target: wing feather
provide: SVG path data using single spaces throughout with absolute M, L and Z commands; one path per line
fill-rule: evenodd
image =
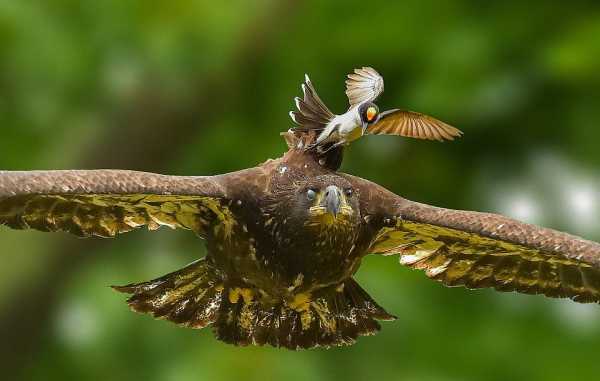
M 348 176 L 361 196 L 361 214 L 370 216 L 369 222 L 378 233 L 373 241 L 370 252 L 383 255 L 399 254 L 401 264 L 417 269 L 424 270 L 427 276 L 449 286 L 463 286 L 474 289 L 490 287 L 500 291 L 516 291 L 529 294 L 541 294 L 551 297 L 569 298 L 579 302 L 600 302 L 600 243 L 594 242 L 562 232 L 525 223 L 496 214 L 454 210 L 435 207 L 406 200 L 377 185 L 355 177 Z
M 366 132 L 369 134 L 379 135 L 384 134 L 439 141 L 448 140 L 452 140 L 463 135 L 461 131 L 437 119 L 420 113 L 403 110 L 390 110 L 382 113 L 378 121 L 367 128 Z
M 76 170 L 72 171 L 38 171 L 20 172 L 0 171 L 0 223 L 15 229 L 34 229 L 42 231 L 65 231 L 83 237 L 91 236 L 110 237 L 144 226 L 153 231 L 161 226 L 190 229 L 201 235 L 205 234 L 206 228 L 227 219 L 232 219 L 227 192 L 225 177 L 191 177 L 169 176 L 133 171 L 111 170 Z
M 402 263 L 414 268 L 425 270 L 427 276 L 450 286 L 465 286 L 469 288 L 492 287 L 500 291 L 516 291 L 524 293 L 541 294 L 552 297 L 567 297 L 580 302 L 600 302 L 600 245 L 568 234 L 519 222 L 499 215 L 443 209 L 414 203 L 406 203 L 404 207 L 398 210 L 402 219 L 391 229 L 384 229 L 372 248 L 374 252 L 385 251 L 388 255 L 397 250 Z
M 367 101 L 371 102 L 375 101 L 384 90 L 384 84 L 383 79 L 379 73 L 370 67 L 364 67 L 359 69 L 355 69 L 353 73 L 349 74 L 346 83 L 346 93 L 351 107 Z

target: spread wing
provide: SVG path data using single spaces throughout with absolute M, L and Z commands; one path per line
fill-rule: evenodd
M 170 176 L 125 170 L 71 170 L 67 171 L 39 171 L 17 172 L 0 171 L 0 223 L 15 229 L 34 229 L 44 231 L 64 231 L 83 237 L 91 236 L 110 237 L 144 226 L 153 231 L 162 225 L 174 228 L 190 229 L 203 236 L 209 227 L 221 224 L 227 225 L 234 222 L 230 208 L 231 200 L 228 196 L 232 175 L 208 177 L 192 177 Z
M 370 225 L 378 231 L 370 249 L 373 254 L 400 254 L 400 263 L 413 268 L 424 270 L 427 276 L 449 286 L 465 286 L 469 288 L 482 288 L 491 287 L 500 291 L 516 291 L 529 294 L 543 294 L 550 297 L 570 298 L 579 302 L 600 302 L 600 244 L 558 231 L 520 222 L 500 215 L 439 208 L 406 200 L 374 184 L 355 178 L 355 182 L 360 190 L 363 201 L 362 211 L 370 216 Z
M 364 68 L 354 70 L 354 73 L 349 74 L 346 83 L 346 93 L 351 107 L 367 101 L 371 102 L 375 101 L 384 90 L 384 83 L 381 75 L 371 67 L 362 67 Z
M 388 135 L 396 135 L 414 138 L 443 141 L 444 140 L 451 140 L 462 135 L 461 131 L 441 121 L 429 116 L 416 112 L 401 110 L 390 110 L 381 113 L 378 121 L 367 128 L 366 133 L 369 134 L 379 135 L 383 134 Z

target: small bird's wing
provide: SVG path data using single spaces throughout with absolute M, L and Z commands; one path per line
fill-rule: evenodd
M 219 225 L 230 226 L 236 222 L 230 209 L 231 200 L 229 196 L 232 180 L 238 178 L 235 174 L 203 177 L 168 176 L 150 173 L 120 170 L 70 170 L 66 171 L 30 171 L 22 172 L 0 171 L 0 224 L 16 229 L 34 229 L 44 231 L 64 231 L 83 237 L 91 236 L 110 237 L 145 226 L 152 230 L 164 225 L 174 228 L 190 229 L 203 236 L 207 229 Z
M 319 97 L 310 80 L 307 74 L 305 77 L 305 81 L 301 86 L 303 93 L 303 99 L 296 97 L 295 102 L 298 111 L 290 111 L 290 118 L 299 126 L 292 130 L 296 131 L 319 130 L 323 130 L 329 122 L 334 118 L 334 114 L 331 112 Z
M 368 127 L 365 134 L 384 135 L 396 135 L 414 138 L 443 141 L 444 140 L 451 140 L 462 135 L 461 131 L 441 121 L 429 116 L 415 112 L 395 109 L 386 111 L 381 113 L 378 121 Z
M 384 85 L 383 78 L 377 71 L 370 67 L 364 67 L 359 69 L 355 69 L 353 73 L 349 74 L 346 83 L 346 93 L 351 107 L 364 102 L 374 102 L 384 90 Z
M 378 233 L 370 249 L 371 253 L 400 255 L 400 263 L 413 268 L 424 270 L 427 276 L 448 286 L 463 286 L 474 289 L 490 287 L 500 291 L 515 291 L 530 294 L 543 294 L 549 297 L 569 298 L 579 302 L 600 302 L 600 244 L 565 233 L 521 222 L 496 214 L 462 211 L 439 208 L 406 200 L 376 185 L 361 179 L 352 178 L 361 195 L 361 208 L 370 224 Z

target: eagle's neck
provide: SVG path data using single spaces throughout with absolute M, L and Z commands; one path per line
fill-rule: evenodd
M 285 139 L 289 149 L 283 157 L 283 161 L 303 163 L 301 165 L 313 163 L 326 170 L 333 171 L 337 171 L 342 164 L 343 158 L 344 147 L 340 146 L 329 150 L 327 145 L 321 148 L 327 152 L 319 153 L 314 149 L 307 151 L 304 148 L 313 143 L 316 138 L 316 134 L 307 134 L 305 133 L 300 136 L 296 135 L 292 131 L 288 131 L 281 134 Z

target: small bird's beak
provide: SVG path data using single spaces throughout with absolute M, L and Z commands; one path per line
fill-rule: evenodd
M 366 131 L 369 125 L 368 123 L 362 123 L 362 134 L 363 136 L 367 134 L 367 131 Z
M 335 217 L 337 217 L 340 207 L 341 202 L 340 191 L 337 186 L 331 185 L 325 189 L 325 195 L 323 199 L 324 205 L 328 213 L 332 214 Z

